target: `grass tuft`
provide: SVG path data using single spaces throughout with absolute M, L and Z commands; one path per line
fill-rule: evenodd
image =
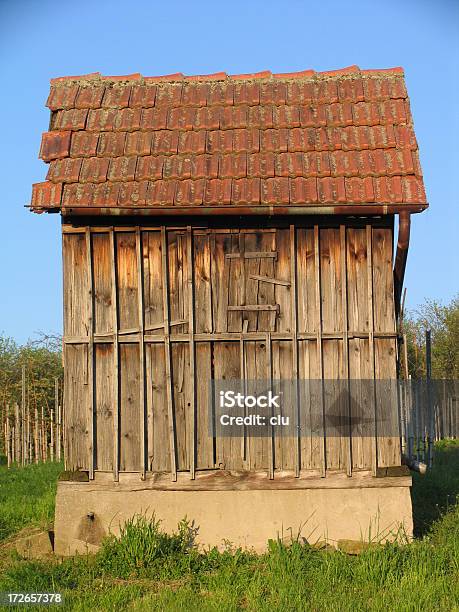
M 97 557 L 99 567 L 106 573 L 119 578 L 140 577 L 156 577 L 160 579 L 180 576 L 191 569 L 193 562 L 200 557 L 194 544 L 196 532 L 191 523 L 185 519 L 180 522 L 176 532 L 169 534 L 162 532 L 160 528 L 160 521 L 155 519 L 154 513 L 151 517 L 136 515 L 128 520 L 120 529 L 120 537 L 112 535 L 105 539 Z

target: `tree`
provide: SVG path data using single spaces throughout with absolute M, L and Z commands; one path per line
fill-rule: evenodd
M 430 328 L 432 335 L 432 377 L 440 379 L 459 379 L 459 294 L 453 298 L 449 304 L 444 305 L 435 300 L 427 300 L 416 310 L 407 313 L 403 319 L 403 330 L 407 337 L 407 345 L 409 372 L 413 378 L 421 378 L 426 376 L 425 355 L 425 331 Z
M 4 336 L 0 336 L 0 405 L 20 403 L 22 395 L 22 369 L 25 365 L 26 377 L 26 387 L 27 399 L 31 406 L 39 408 L 44 407 L 46 412 L 54 405 L 54 379 L 57 377 L 61 379 L 63 375 L 62 360 L 60 342 L 56 342 L 55 337 L 43 336 L 39 340 L 20 346 L 12 339 Z

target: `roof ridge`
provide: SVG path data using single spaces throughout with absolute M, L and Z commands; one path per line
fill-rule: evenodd
M 269 70 L 255 73 L 229 74 L 222 72 L 200 75 L 185 75 L 181 73 L 153 76 L 144 76 L 139 73 L 135 73 L 127 75 L 118 75 L 106 76 L 98 72 L 91 73 L 84 75 L 64 76 L 51 79 L 51 86 L 67 85 L 71 83 L 109 83 L 128 84 L 169 83 L 178 82 L 185 83 L 217 81 L 255 81 L 296 80 L 340 79 L 358 76 L 367 77 L 383 75 L 404 76 L 404 71 L 402 67 L 375 69 L 361 69 L 356 64 L 342 69 L 323 71 L 317 71 L 310 69 L 295 72 L 279 73 L 273 73 Z

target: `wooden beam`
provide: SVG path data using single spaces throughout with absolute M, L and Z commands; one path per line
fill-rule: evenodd
M 224 332 L 222 333 L 195 333 L 194 338 L 194 342 L 227 341 L 239 341 L 241 332 Z M 113 333 L 98 333 L 94 335 L 94 342 L 102 344 L 111 343 L 115 340 Z M 74 337 L 68 336 L 64 338 L 64 344 L 84 344 L 89 342 L 89 336 L 82 336 Z M 244 340 L 261 341 L 265 340 L 265 332 L 252 331 L 244 334 Z M 321 336 L 323 341 L 336 339 L 341 340 L 345 337 L 345 332 L 333 332 L 331 333 L 323 332 Z M 292 341 L 293 335 L 288 332 L 271 332 L 273 341 L 279 340 Z M 119 342 L 136 342 L 139 338 L 135 335 L 140 330 L 134 330 L 119 337 Z M 349 331 L 347 334 L 348 340 L 355 338 L 368 339 L 370 334 L 364 331 Z M 179 333 L 170 335 L 171 342 L 189 342 L 188 334 Z M 145 334 L 145 342 L 151 343 L 158 342 L 164 342 L 164 335 L 160 334 L 151 335 Z M 373 338 L 386 338 L 395 339 L 397 336 L 396 332 L 375 332 L 373 334 Z M 315 340 L 317 337 L 317 332 L 306 333 L 297 333 L 297 340 Z M 156 325 L 145 327 L 143 331 L 151 331 L 164 328 L 164 322 Z M 187 320 L 183 319 L 170 322 L 169 326 L 188 324 Z
M 87 377 L 90 419 L 89 422 L 89 438 L 90 442 L 89 451 L 89 479 L 94 479 L 96 441 L 95 440 L 95 428 L 94 397 L 95 393 L 94 380 L 94 310 L 93 287 L 93 271 L 92 252 L 90 228 L 88 226 L 85 231 L 86 239 L 86 260 L 88 276 L 88 335 L 89 339 L 87 351 Z
M 158 323 L 144 326 L 145 331 L 151 331 L 161 329 L 163 329 L 167 323 L 163 322 L 162 323 Z M 184 319 L 180 319 L 178 320 L 170 321 L 169 323 L 169 327 L 170 327 L 187 324 L 189 322 L 188 321 Z
M 325 418 L 325 411 L 324 384 L 323 380 L 324 372 L 323 363 L 322 330 L 321 284 L 320 261 L 320 242 L 319 229 L 318 225 L 314 225 L 314 246 L 315 268 L 315 295 L 317 319 L 317 333 L 316 337 L 317 347 L 317 354 L 319 374 L 319 378 L 321 382 L 322 427 L 323 437 L 323 442 L 321 446 L 321 475 L 325 478 L 326 472 L 326 441 Z
M 244 261 L 246 257 L 245 244 L 245 234 L 239 233 L 239 248 L 240 270 L 240 299 L 241 305 L 245 305 L 246 299 L 246 282 Z M 228 306 L 228 310 L 232 310 L 232 308 Z
M 298 316 L 297 285 L 296 278 L 297 274 L 296 261 L 296 230 L 294 225 L 290 225 L 290 265 L 291 287 L 290 297 L 291 307 L 292 354 L 293 367 L 292 370 L 293 378 L 295 382 L 296 421 L 295 450 L 295 475 L 299 477 L 301 466 L 301 431 L 300 426 L 301 412 L 298 373 L 299 366 L 298 359 Z
M 247 251 L 242 254 L 235 252 L 225 254 L 225 258 L 230 259 L 239 259 L 242 255 L 245 259 L 249 259 L 270 258 L 277 260 L 277 256 L 278 256 L 277 252 L 270 251 L 266 252 L 256 252 L 258 251 L 252 252 Z
M 240 334 L 240 374 L 241 380 L 243 384 L 243 390 L 245 396 L 247 392 L 247 369 L 246 365 L 245 342 L 245 334 L 247 333 L 248 325 L 249 321 L 247 319 L 243 321 L 243 330 Z M 241 456 L 243 461 L 247 461 L 247 438 L 246 427 L 244 424 L 243 429 L 243 434 L 241 442 Z
M 113 354 L 113 382 L 114 404 L 114 440 L 113 451 L 114 455 L 113 460 L 113 474 L 115 482 L 119 480 L 120 446 L 119 430 L 120 416 L 119 387 L 119 353 L 118 330 L 119 323 L 118 320 L 118 304 L 117 299 L 118 295 L 117 286 L 116 257 L 117 252 L 113 228 L 111 228 L 110 233 L 111 269 L 112 283 L 112 323 L 114 339 Z
M 194 267 L 193 248 L 193 233 L 192 229 L 189 225 L 187 228 L 187 271 L 188 293 L 188 315 L 189 321 L 188 325 L 189 341 L 190 377 L 191 392 L 190 405 L 192 423 L 191 424 L 189 444 L 190 442 L 190 474 L 192 479 L 195 479 L 196 463 L 196 421 L 197 417 L 196 410 L 196 383 L 195 346 L 194 337 L 195 329 L 194 306 L 194 278 L 193 271 Z
M 290 282 L 261 275 L 253 274 L 249 274 L 249 278 L 255 280 L 262 282 L 266 282 L 267 283 L 288 287 L 292 286 Z
M 161 233 L 162 272 L 163 301 L 164 321 L 164 341 L 165 355 L 166 377 L 166 395 L 168 418 L 169 444 L 170 448 L 170 461 L 171 477 L 173 481 L 177 481 L 176 431 L 175 433 L 175 420 L 173 408 L 172 369 L 172 358 L 170 340 L 170 330 L 169 321 L 170 317 L 169 310 L 169 283 L 168 260 L 168 250 L 166 230 L 165 226 L 161 226 Z
M 377 437 L 377 411 L 376 394 L 375 371 L 375 353 L 374 330 L 374 311 L 373 288 L 373 270 L 372 229 L 371 225 L 367 224 L 366 229 L 367 265 L 368 308 L 369 332 L 369 354 L 373 391 L 374 417 L 374 434 L 372 438 L 372 474 L 376 476 L 378 464 L 377 457 L 378 450 Z
M 272 311 L 279 312 L 280 308 L 278 304 L 274 305 L 254 304 L 256 305 L 228 305 L 227 310 L 230 311 Z
M 270 435 L 268 447 L 269 461 L 268 476 L 270 480 L 274 479 L 275 463 L 275 447 L 274 430 L 274 426 L 270 425 Z M 269 382 L 269 390 L 272 390 L 272 374 L 273 370 L 272 363 L 272 343 L 271 334 L 269 331 L 266 335 L 266 358 L 267 374 L 267 378 Z M 270 416 L 273 416 L 272 412 Z
M 379 478 L 373 477 L 369 471 L 354 472 L 353 477 L 349 479 L 344 471 L 327 471 L 327 478 L 322 478 L 319 471 L 313 470 L 302 470 L 298 478 L 292 470 L 277 471 L 273 480 L 269 478 L 266 470 L 247 471 L 205 470 L 196 472 L 196 478 L 192 480 L 188 472 L 180 472 L 176 481 L 171 481 L 165 473 L 148 474 L 146 481 L 141 482 L 132 474 L 122 474 L 122 479 L 117 487 L 118 491 L 146 491 L 150 490 L 179 491 L 214 491 L 237 490 L 291 490 L 314 489 L 348 489 L 410 487 L 412 483 L 411 476 L 388 476 Z M 61 481 L 59 485 L 78 491 L 93 492 L 111 490 L 113 486 L 103 473 L 97 473 L 95 482 L 69 482 Z
M 137 270 L 138 292 L 138 308 L 139 330 L 140 335 L 139 342 L 139 371 L 140 375 L 139 386 L 140 427 L 141 451 L 141 479 L 145 480 L 146 468 L 147 442 L 146 413 L 145 380 L 145 355 L 144 332 L 144 305 L 143 272 L 142 235 L 140 228 L 136 228 L 136 235 Z
M 340 247 L 341 269 L 342 302 L 343 340 L 343 351 L 346 385 L 346 392 L 345 396 L 346 406 L 345 413 L 349 421 L 348 424 L 349 429 L 347 439 L 347 459 L 346 472 L 349 477 L 352 476 L 352 422 L 349 381 L 350 372 L 348 326 L 349 328 L 348 313 L 347 278 L 347 254 L 346 229 L 346 225 L 340 225 Z

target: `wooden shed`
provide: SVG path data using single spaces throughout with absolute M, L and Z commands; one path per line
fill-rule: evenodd
M 396 379 L 398 363 L 397 321 L 409 238 L 410 215 L 427 207 L 409 103 L 402 69 L 364 70 L 354 66 L 339 71 L 302 73 L 144 77 L 138 74 L 108 78 L 99 74 L 53 79 L 47 105 L 51 111 L 50 130 L 43 135 L 40 156 L 49 166 L 46 182 L 33 185 L 32 211 L 61 214 L 64 285 L 65 446 L 66 478 L 58 484 L 55 546 L 63 554 L 98 544 L 102 535 L 136 511 L 154 510 L 169 529 L 185 515 L 197 521 L 201 543 L 220 544 L 224 538 L 261 550 L 267 539 L 307 523 L 304 537 L 331 540 L 374 536 L 389 537 L 402 525 L 411 532 L 410 478 L 401 466 L 397 401 L 386 402 L 381 416 L 376 389 L 364 402 L 368 427 L 353 426 L 349 399 L 341 397 L 350 426 L 330 436 L 325 418 L 319 431 L 263 436 L 219 436 L 209 383 L 216 380 L 346 381 Z M 325 410 L 323 398 L 316 398 L 302 409 L 300 419 Z M 398 242 L 394 243 L 394 221 L 398 214 Z

